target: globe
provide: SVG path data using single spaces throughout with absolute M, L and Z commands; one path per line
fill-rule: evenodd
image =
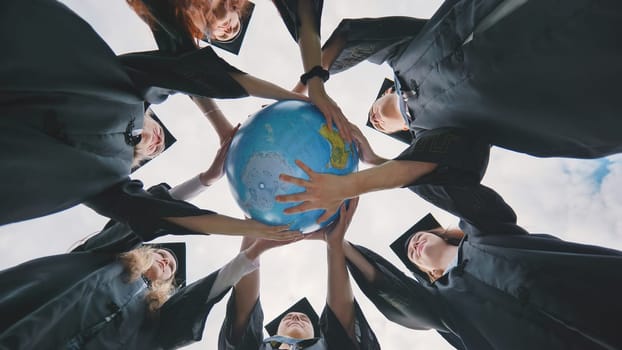
M 291 229 L 306 233 L 314 231 L 329 224 L 336 218 L 337 214 L 320 224 L 316 222 L 323 213 L 321 209 L 295 214 L 285 214 L 282 210 L 300 203 L 281 203 L 274 200 L 276 195 L 304 192 L 304 188 L 278 180 L 281 173 L 301 178 L 308 179 L 306 173 L 294 163 L 296 159 L 300 160 L 316 172 L 344 175 L 357 170 L 358 162 L 358 154 L 354 145 L 344 142 L 335 127 L 327 127 L 324 116 L 313 104 L 303 101 L 287 100 L 277 102 L 264 108 L 248 118 L 238 131 L 232 140 L 225 164 L 225 171 L 235 200 L 246 215 L 265 224 L 276 225 L 289 224 Z

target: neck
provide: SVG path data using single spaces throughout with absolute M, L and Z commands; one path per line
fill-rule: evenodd
M 449 245 L 447 249 L 445 249 L 441 258 L 441 264 L 443 267 L 443 271 L 447 271 L 447 269 L 452 262 L 455 258 L 458 252 L 458 246 L 450 245 Z

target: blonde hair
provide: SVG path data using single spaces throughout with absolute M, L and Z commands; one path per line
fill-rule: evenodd
M 155 248 L 144 246 L 119 255 L 119 259 L 125 268 L 126 278 L 126 282 L 132 282 L 142 277 L 142 274 L 150 268 L 154 261 Z M 150 289 L 145 298 L 150 312 L 154 313 L 164 304 L 173 293 L 174 289 L 173 280 L 174 282 L 174 275 L 167 280 L 161 280 L 151 281 Z

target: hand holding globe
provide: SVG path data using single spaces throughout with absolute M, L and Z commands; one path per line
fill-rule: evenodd
M 348 174 L 357 170 L 358 160 L 357 151 L 353 144 L 345 143 L 336 130 L 326 126 L 324 117 L 316 107 L 306 102 L 289 100 L 277 102 L 259 111 L 245 122 L 232 140 L 225 167 L 226 172 L 234 198 L 245 214 L 261 222 L 272 225 L 288 224 L 292 230 L 299 230 L 305 233 L 312 232 L 334 220 L 340 202 L 323 209 L 307 210 L 304 203 L 285 203 L 274 200 L 276 196 L 287 195 L 294 195 L 294 197 L 279 197 L 288 201 L 296 200 L 296 196 L 313 195 L 310 190 L 300 186 L 302 181 L 313 179 L 314 183 L 323 176 L 335 176 Z M 284 173 L 284 181 L 279 180 Z M 298 207 L 286 210 L 293 205 Z M 321 180 L 316 183 L 321 186 Z

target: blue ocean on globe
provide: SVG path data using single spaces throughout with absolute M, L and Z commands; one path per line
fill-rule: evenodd
M 291 230 L 299 230 L 305 233 L 311 232 L 327 225 L 336 218 L 338 213 L 322 224 L 315 223 L 324 210 L 316 210 L 293 214 L 285 214 L 282 210 L 300 203 L 280 203 L 275 201 L 276 195 L 304 192 L 304 188 L 278 180 L 281 173 L 301 178 L 308 179 L 306 173 L 295 164 L 295 160 L 300 160 L 316 172 L 344 175 L 357 170 L 358 164 L 358 154 L 354 145 L 344 143 L 336 128 L 328 128 L 323 115 L 313 104 L 304 101 L 288 100 L 277 102 L 264 108 L 253 115 L 242 125 L 232 140 L 225 165 L 225 170 L 234 198 L 245 213 L 252 218 L 266 224 L 275 225 L 290 224 Z

